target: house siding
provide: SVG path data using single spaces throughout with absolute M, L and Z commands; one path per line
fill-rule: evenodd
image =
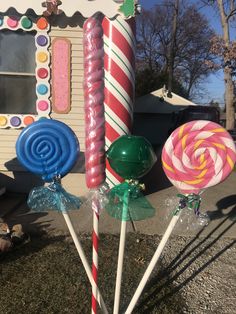
M 64 122 L 73 130 L 79 140 L 80 145 L 80 149 L 83 153 L 85 146 L 84 106 L 83 91 L 83 34 L 81 26 L 63 28 L 52 26 L 49 34 L 51 41 L 55 38 L 62 37 L 69 39 L 71 43 L 71 111 L 67 114 L 59 114 L 52 112 L 50 116 L 54 119 Z M 37 181 L 33 175 L 25 171 L 18 162 L 16 157 L 15 146 L 17 139 L 21 132 L 21 130 L 13 129 L 0 129 L 0 168 L 1 172 L 0 181 L 0 185 L 5 185 L 8 189 L 21 192 L 28 192 Z M 67 175 L 63 180 L 63 184 L 66 189 L 72 193 L 80 195 L 86 192 L 85 179 L 80 167 L 80 171 L 75 170 L 74 168 L 73 173 Z M 80 25 L 83 23 L 80 20 Z M 4 176 L 6 177 L 4 181 Z

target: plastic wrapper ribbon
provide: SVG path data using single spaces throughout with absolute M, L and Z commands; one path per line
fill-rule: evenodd
M 105 208 L 109 214 L 112 217 L 122 221 L 137 221 L 142 220 L 153 217 L 155 213 L 155 210 L 149 202 L 142 193 L 143 187 L 137 180 L 126 180 L 126 181 L 112 188 L 108 194 L 108 202 Z
M 70 210 L 79 209 L 81 202 L 79 198 L 67 192 L 62 186 L 59 180 L 56 179 L 47 186 L 37 187 L 33 188 L 29 195 L 27 202 L 28 206 L 34 211 L 40 212 L 45 211 L 54 210 L 62 212 Z
M 180 199 L 178 205 L 175 209 L 173 213 L 173 215 L 177 215 L 182 209 L 187 208 L 191 210 L 194 210 L 194 212 L 196 215 L 198 217 L 200 213 L 200 209 L 201 199 L 200 195 L 196 194 L 191 194 L 187 195 L 181 194 L 177 194 L 177 198 L 178 196 Z
M 108 202 L 108 195 L 109 187 L 107 183 L 106 182 L 97 188 L 93 189 L 92 188 L 89 192 L 88 197 L 87 195 L 86 205 L 88 205 L 88 207 L 93 209 L 99 216 L 101 211 L 101 210 L 105 208 L 105 207 Z

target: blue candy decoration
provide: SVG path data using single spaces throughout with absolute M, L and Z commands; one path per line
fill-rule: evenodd
M 44 181 L 48 182 L 52 182 L 56 176 L 63 177 L 70 171 L 78 159 L 79 151 L 79 143 L 77 138 L 73 131 L 65 124 L 56 120 L 42 119 L 31 124 L 22 131 L 16 143 L 16 152 L 19 162 L 28 170 L 33 173 L 41 176 Z
M 48 90 L 48 89 L 47 85 L 43 84 L 41 84 L 37 86 L 37 91 L 40 95 L 44 95 L 47 94 Z

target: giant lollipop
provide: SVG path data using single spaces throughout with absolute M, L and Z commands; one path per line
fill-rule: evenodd
M 163 168 L 168 178 L 178 190 L 180 199 L 179 204 L 173 213 L 174 215 L 141 281 L 125 313 L 128 314 L 132 313 L 134 307 L 145 286 L 147 281 L 151 274 L 179 218 L 182 209 L 186 207 L 195 211 L 196 215 L 199 215 L 200 197 L 200 192 L 209 187 L 217 184 L 226 179 L 233 169 L 236 159 L 236 149 L 233 140 L 227 131 L 219 125 L 210 121 L 197 120 L 189 122 L 176 129 L 169 137 L 164 146 L 162 153 L 162 158 Z
M 162 156 L 163 168 L 167 176 L 172 183 L 180 192 L 189 194 L 193 193 L 198 194 L 202 190 L 215 185 L 223 181 L 230 173 L 234 167 L 235 159 L 235 145 L 229 133 L 218 124 L 208 121 L 199 120 L 187 123 L 176 129 L 168 139 L 163 149 Z
M 146 174 L 152 167 L 156 161 L 156 156 L 149 142 L 144 138 L 140 136 L 122 136 L 112 143 L 107 153 L 108 160 L 113 170 L 127 181 L 111 189 L 109 196 L 109 202 L 106 206 L 106 209 L 111 216 L 122 221 L 121 223 L 120 240 L 118 258 L 116 284 L 115 290 L 114 307 L 113 313 L 118 314 L 119 310 L 120 297 L 122 273 L 126 234 L 126 225 L 127 221 L 136 220 L 141 220 L 153 216 L 155 212 L 154 209 L 144 197 L 141 192 L 143 186 L 139 184 L 138 179 Z
M 51 182 L 55 177 L 59 175 L 63 177 L 71 170 L 78 158 L 79 152 L 79 143 L 73 131 L 66 125 L 60 121 L 45 119 L 40 119 L 40 120 L 31 124 L 22 131 L 16 143 L 16 149 L 17 157 L 21 164 L 30 171 L 41 176 L 44 181 Z
M 53 209 L 61 211 L 74 242 L 90 282 L 93 283 L 92 273 L 81 245 L 67 211 L 71 209 L 77 209 L 80 205 L 80 200 L 76 197 L 66 192 L 62 187 L 60 183 L 60 178 L 64 176 L 71 170 L 78 158 L 79 152 L 79 143 L 73 131 L 65 124 L 55 120 L 41 119 L 25 128 L 21 133 L 16 144 L 16 151 L 18 159 L 25 168 L 34 173 L 41 176 L 44 181 L 49 182 L 48 186 L 34 188 L 29 195 L 28 202 L 29 207 L 34 210 L 46 210 Z M 107 313 L 105 305 L 99 291 L 98 293 L 98 299 L 105 313 Z
M 85 124 L 86 146 L 85 155 L 86 183 L 88 188 L 92 191 L 90 194 L 92 199 L 93 219 L 93 255 L 92 272 L 93 276 L 92 295 L 92 313 L 97 314 L 98 269 L 98 254 L 99 232 L 98 226 L 100 210 L 103 206 L 104 196 L 104 192 L 106 189 L 105 181 L 106 177 L 105 172 L 105 127 L 104 104 L 104 72 L 103 65 L 104 61 L 103 38 L 103 29 L 101 23 L 102 15 L 98 13 L 87 19 L 83 27 L 84 33 L 84 89 L 85 111 Z

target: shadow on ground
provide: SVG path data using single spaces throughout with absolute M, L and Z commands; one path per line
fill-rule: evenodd
M 50 226 L 51 219 L 47 220 L 44 218 L 42 222 L 37 222 L 39 219 L 44 217 L 49 214 L 46 212 L 38 212 L 40 213 L 31 212 L 27 205 L 27 201 L 28 195 L 20 193 L 7 192 L 0 197 L 0 206 L 1 210 L 0 213 L 0 217 L 1 221 L 7 223 L 11 229 L 11 227 L 16 224 L 22 224 L 23 230 L 27 229 L 27 232 L 34 233 L 39 233 L 43 232 L 46 228 Z
M 231 220 L 236 221 L 236 195 L 230 195 L 228 196 L 223 198 L 216 203 L 217 209 L 218 210 L 212 211 L 208 211 L 207 213 L 209 216 L 210 220 L 214 220 L 219 219 L 224 217 L 228 217 Z
M 209 252 L 232 226 L 236 223 L 235 220 L 225 227 L 224 226 L 231 217 L 230 213 L 226 218 L 219 223 L 212 231 L 203 238 L 199 238 L 203 231 L 203 229 L 199 231 L 197 235 L 186 244 L 174 259 L 165 264 L 164 258 L 158 262 L 162 264 L 161 270 L 157 272 L 147 284 L 143 292 L 142 297 L 139 302 L 134 311 L 134 313 L 144 314 L 153 313 L 160 313 L 158 312 L 166 304 L 173 302 L 173 299 L 178 300 L 179 292 L 191 282 L 200 274 L 204 271 L 223 254 L 228 250 L 233 247 L 236 243 L 235 239 L 230 240 L 229 243 L 220 250 L 214 253 L 213 255 Z M 225 198 L 218 202 L 219 209 L 227 204 L 230 207 L 231 201 L 236 198 Z M 223 229 L 216 238 L 214 235 L 218 229 Z M 199 267 L 199 261 L 204 257 L 204 262 Z M 195 271 L 189 272 L 190 267 Z M 176 308 L 176 313 L 181 313 Z

